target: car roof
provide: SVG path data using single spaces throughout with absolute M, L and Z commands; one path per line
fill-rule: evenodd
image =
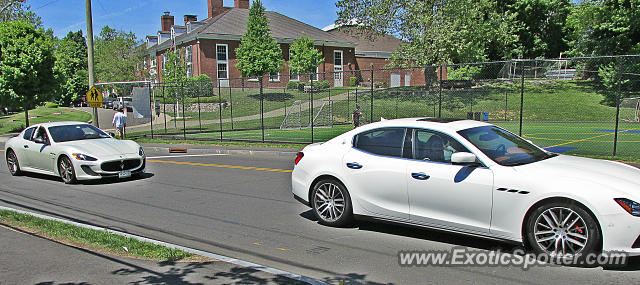
M 397 126 L 400 127 L 405 127 L 426 128 L 436 130 L 447 130 L 451 132 L 455 132 L 466 129 L 483 126 L 491 126 L 490 123 L 472 120 L 454 119 L 441 119 L 429 117 L 419 117 L 417 118 L 404 118 L 400 119 L 386 120 L 367 125 L 373 128 Z
M 36 124 L 38 125 L 49 128 L 49 127 L 60 126 L 72 125 L 85 124 L 89 124 L 85 122 L 73 121 L 61 121 L 59 122 L 51 122 Z

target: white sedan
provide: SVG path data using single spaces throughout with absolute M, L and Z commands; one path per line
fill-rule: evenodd
M 477 236 L 525 243 L 537 252 L 560 256 L 571 255 L 575 256 L 602 251 L 620 251 L 635 255 L 640 254 L 640 192 L 640 169 L 617 162 L 562 155 L 551 153 L 508 131 L 488 123 L 466 120 L 439 121 L 431 118 L 415 118 L 384 121 L 367 125 L 345 133 L 327 142 L 307 146 L 298 154 L 292 176 L 292 188 L 295 199 L 312 208 L 320 223 L 331 226 L 342 226 L 359 217 L 444 230 Z
M 34 125 L 26 129 L 17 136 L 8 140 L 5 145 L 6 160 L 11 175 L 20 175 L 23 171 L 58 176 L 67 184 L 74 183 L 78 180 L 90 180 L 111 177 L 125 178 L 145 173 L 146 157 L 142 147 L 133 141 L 115 139 L 101 130 L 89 124 L 80 122 L 57 122 Z

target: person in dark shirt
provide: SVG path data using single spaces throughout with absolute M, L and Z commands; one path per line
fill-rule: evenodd
M 360 110 L 360 106 L 358 105 L 356 105 L 356 109 L 353 111 L 352 116 L 352 121 L 355 129 L 356 128 L 360 125 L 360 118 L 362 114 L 362 113 Z

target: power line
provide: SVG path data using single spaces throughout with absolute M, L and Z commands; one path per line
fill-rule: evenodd
M 34 12 L 36 10 L 38 10 L 47 6 L 49 6 L 49 5 L 59 1 L 60 0 L 53 0 L 51 1 L 50 1 L 47 3 L 35 9 L 34 8 Z

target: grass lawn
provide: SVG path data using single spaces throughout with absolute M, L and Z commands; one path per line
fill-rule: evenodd
M 52 108 L 39 107 L 39 108 L 29 111 L 30 120 L 30 124 L 34 124 L 46 122 L 63 121 L 77 121 L 86 122 L 92 119 L 92 114 L 83 111 L 73 110 L 74 109 L 64 107 Z M 13 114 L 14 115 L 0 117 L 0 134 L 15 133 L 22 131 L 25 127 L 25 116 L 24 112 Z

